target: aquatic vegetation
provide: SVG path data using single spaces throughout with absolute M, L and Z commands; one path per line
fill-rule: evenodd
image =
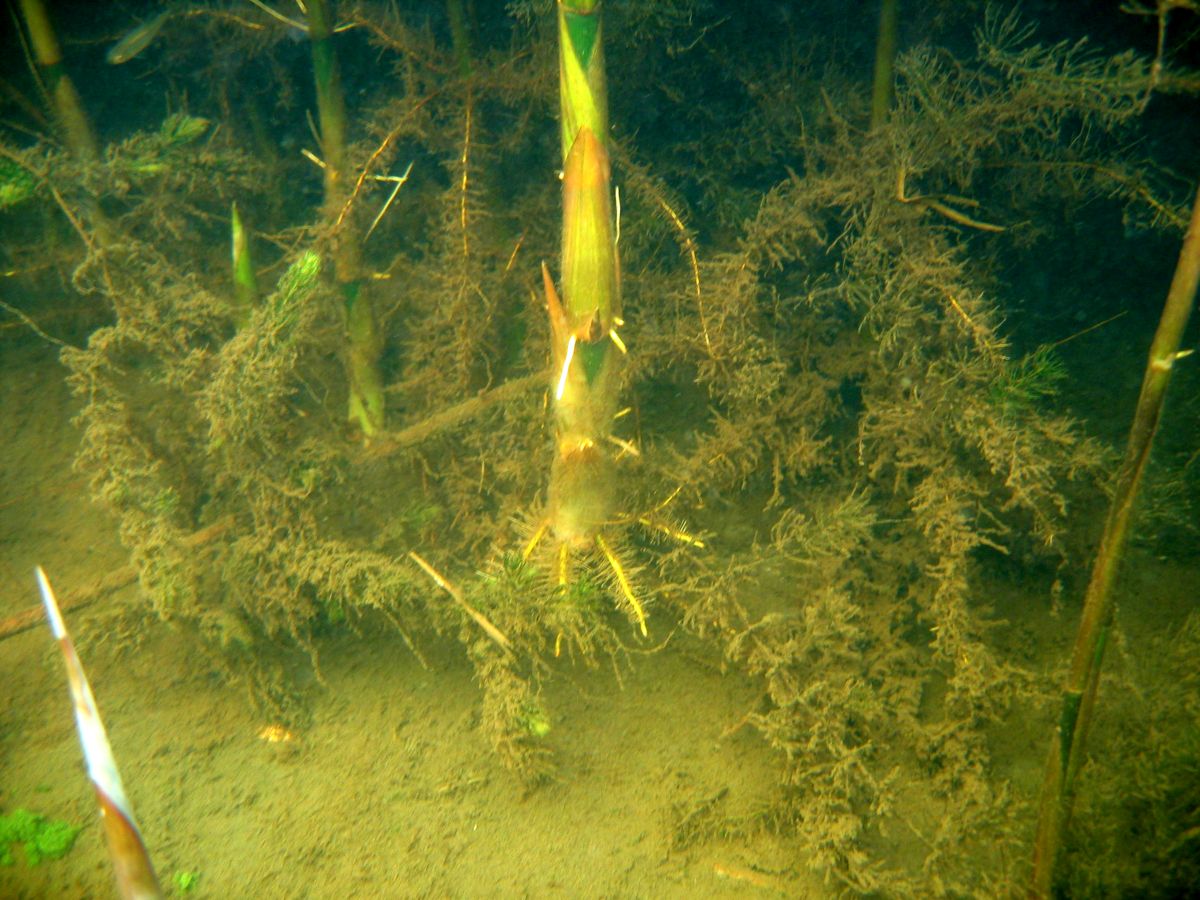
M 47 172 L 68 210 L 99 202 L 120 226 L 119 237 L 73 261 L 77 285 L 107 299 L 112 318 L 63 356 L 82 407 L 79 467 L 118 518 L 151 610 L 205 646 L 216 664 L 284 722 L 305 718 L 292 667 L 316 663 L 321 633 L 368 618 L 387 623 L 419 658 L 431 634 L 453 637 L 476 668 L 482 734 L 505 764 L 531 785 L 549 776 L 563 729 L 541 686 L 569 664 L 624 666 L 684 630 L 757 686 L 742 723 L 779 752 L 780 789 L 763 821 L 791 836 L 810 865 L 854 890 L 919 895 L 1010 888 L 1025 841 L 1019 800 L 991 771 L 995 727 L 1047 698 L 1043 679 L 1000 642 L 984 574 L 1003 560 L 1032 560 L 1037 592 L 1081 564 L 1073 510 L 1102 500 L 1112 453 L 1056 402 L 1074 375 L 1050 334 L 1014 340 L 1016 302 L 1002 274 L 1075 239 L 1068 220 L 1090 203 L 1164 231 L 1179 227 L 1179 196 L 1161 170 L 1126 149 L 1148 96 L 1149 59 L 1037 42 L 1015 19 L 988 15 L 971 50 L 918 45 L 897 54 L 890 112 L 872 115 L 862 79 L 810 44 L 788 47 L 684 1 L 606 7 L 602 47 L 591 4 L 511 3 L 519 24 L 491 17 L 474 45 L 412 24 L 395 8 L 355 7 L 343 67 L 368 86 L 347 99 L 329 53 L 334 34 L 315 22 L 321 153 L 286 159 L 277 151 L 307 137 L 284 24 L 254 17 L 254 30 L 208 22 L 208 43 L 262 59 L 280 100 L 275 135 L 254 126 L 255 99 L 196 76 L 195 109 L 114 139 L 100 162 L 87 166 L 48 146 L 13 152 L 42 203 Z M 921 846 L 900 862 L 879 851 L 899 829 Z M 162 48 L 164 68 L 191 79 L 186 48 Z M 237 203 L 233 243 L 255 253 L 229 267 L 229 210 Z
M 1012 361 L 993 383 L 990 393 L 991 402 L 996 406 L 1002 415 L 1011 415 L 1054 397 L 1060 384 L 1068 375 L 1060 360 L 1055 357 L 1053 350 L 1047 347 L 1041 347 L 1022 358 Z
M 33 176 L 27 171 L 8 159 L 0 157 L 0 209 L 19 205 L 33 195 L 36 187 L 36 182 Z
M 82 829 L 65 821 L 52 819 L 24 808 L 18 808 L 7 814 L 0 814 L 0 865 L 14 865 L 13 847 L 21 845 L 26 863 L 31 866 L 36 866 L 44 860 L 55 860 L 64 856 L 72 847 L 77 836 Z
M 200 873 L 192 871 L 181 870 L 173 873 L 170 880 L 175 892 L 181 895 L 189 893 L 197 887 L 200 881 Z

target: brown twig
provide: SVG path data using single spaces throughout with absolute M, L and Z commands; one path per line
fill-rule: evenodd
M 354 188 L 341 209 L 332 227 L 335 231 L 340 227 L 352 208 L 375 162 L 402 131 L 408 118 L 440 94 L 438 90 L 419 100 L 408 110 L 397 125 L 388 133 L 363 166 L 356 180 Z
M 139 576 L 139 569 L 135 565 L 129 564 L 99 577 L 89 584 L 63 594 L 59 599 L 59 607 L 63 612 L 88 606 L 109 594 L 136 581 Z M 0 621 L 0 641 L 34 627 L 44 620 L 45 612 L 42 603 L 38 604 Z M 196 548 L 212 541 L 230 529 L 234 521 L 232 517 L 227 517 L 184 538 L 181 542 L 184 547 Z
M 1006 231 L 1005 227 L 975 219 L 946 204 L 942 201 L 948 199 L 963 205 L 978 206 L 977 202 L 969 198 L 940 195 L 906 195 L 905 185 L 907 172 L 902 165 L 897 174 L 896 198 L 899 202 L 930 209 L 958 224 L 983 231 L 996 233 Z
M 127 565 L 105 575 L 82 587 L 67 593 L 59 598 L 59 607 L 64 612 L 90 605 L 102 597 L 135 581 L 138 576 L 138 569 L 132 565 Z M 13 636 L 36 626 L 45 620 L 45 610 L 41 603 L 0 621 L 0 640 Z
M 422 442 L 441 432 L 461 424 L 493 406 L 510 400 L 529 390 L 547 385 L 551 373 L 544 371 L 517 378 L 440 411 L 415 424 L 396 432 L 381 433 L 374 438 L 366 451 L 367 456 L 373 458 L 385 457 Z
M 510 640 L 485 616 L 468 603 L 460 590 L 422 557 L 414 551 L 410 551 L 408 555 L 437 585 L 447 592 L 475 623 L 479 625 L 503 650 L 511 652 L 512 648 Z

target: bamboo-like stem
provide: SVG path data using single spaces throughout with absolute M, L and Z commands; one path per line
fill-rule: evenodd
M 231 209 L 232 267 L 234 286 L 233 311 L 235 322 L 240 329 L 248 323 L 252 311 L 259 301 L 259 291 L 247 234 L 235 201 Z
M 555 376 L 553 390 L 557 446 L 549 487 L 550 522 L 558 539 L 575 547 L 591 546 L 597 529 L 611 517 L 615 484 L 614 466 L 606 447 L 615 410 L 624 345 L 616 331 L 621 323 L 619 272 L 608 146 L 608 118 L 600 4 L 594 0 L 560 0 L 558 6 L 563 194 L 562 301 L 545 266 L 542 271 L 551 325 Z
M 369 438 L 383 429 L 385 414 L 384 388 L 378 365 L 382 350 L 382 338 L 362 271 L 360 241 L 347 228 L 334 236 L 333 258 L 335 278 L 342 292 L 346 336 L 345 363 L 349 387 L 348 418 Z M 350 179 L 346 149 L 347 121 L 345 102 L 333 40 L 333 18 L 330 0 L 310 0 L 307 9 L 322 145 L 326 218 L 330 222 L 337 221 L 348 194 Z
M 897 45 L 898 15 L 898 0 L 882 0 L 881 4 L 874 70 L 870 124 L 871 131 L 877 129 L 887 120 L 894 93 L 894 67 Z
M 20 6 L 29 34 L 40 77 L 54 104 L 55 111 L 71 151 L 77 158 L 86 162 L 94 162 L 100 158 L 99 142 L 73 82 L 64 69 L 61 50 L 42 0 L 21 0 Z
M 581 127 L 587 127 L 606 147 L 608 127 L 607 87 L 604 64 L 601 7 L 598 0 L 560 0 L 558 5 L 560 78 L 561 133 L 562 153 L 564 164 Z
M 1113 616 L 1112 589 L 1130 526 L 1132 510 L 1151 449 L 1174 362 L 1183 355 L 1179 349 L 1200 281 L 1200 197 L 1198 193 L 1158 328 L 1153 339 L 1124 458 L 1087 589 L 1056 730 L 1047 761 L 1040 802 L 1031 896 L 1042 898 L 1051 896 L 1062 837 L 1070 818 L 1076 777 L 1081 765 L 1095 704 L 1102 661 Z
M 120 895 L 128 900 L 160 900 L 164 896 L 125 791 L 107 735 L 88 680 L 66 627 L 56 598 L 44 571 L 39 565 L 36 571 L 50 627 L 64 657 L 81 746 L 100 810 L 108 845 L 110 859 Z
M 97 163 L 101 157 L 99 141 L 76 88 L 65 69 L 60 46 L 42 0 L 21 0 L 20 7 L 25 22 L 37 67 L 37 74 L 52 102 L 56 118 L 71 153 L 83 163 Z M 111 242 L 113 228 L 94 198 L 87 198 L 83 204 L 86 217 L 95 230 L 96 243 L 103 247 Z M 92 248 L 92 241 L 80 231 L 86 245 Z M 64 211 L 74 221 L 64 204 Z

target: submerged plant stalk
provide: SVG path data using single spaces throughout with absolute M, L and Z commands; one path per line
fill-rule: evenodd
M 1074 782 L 1080 768 L 1094 708 L 1103 656 L 1113 617 L 1112 589 L 1129 530 L 1134 502 L 1148 461 L 1174 362 L 1190 352 L 1179 350 L 1200 281 L 1200 196 L 1198 192 L 1170 289 L 1151 347 L 1126 451 L 1087 590 L 1067 681 L 1062 695 L 1059 720 L 1047 761 L 1041 796 L 1034 859 L 1032 895 L 1041 898 L 1051 897 L 1062 836 L 1070 818 L 1074 794 Z
M 349 385 L 348 418 L 369 438 L 384 428 L 385 398 L 379 364 L 382 348 L 382 340 L 370 295 L 366 290 L 362 270 L 360 243 L 354 235 L 342 233 L 335 236 L 333 255 L 335 277 L 342 295 L 346 338 L 345 365 Z M 333 40 L 333 19 L 329 0 L 310 0 L 307 7 L 324 163 L 325 202 L 328 222 L 336 221 L 347 195 L 349 176 L 346 148 L 347 120 L 345 102 Z
M 118 889 L 125 900 L 155 900 L 163 895 L 128 799 L 89 683 L 70 636 L 65 627 L 56 599 L 45 572 L 39 565 L 36 573 L 52 632 L 62 652 L 67 670 L 80 740 L 100 810 Z
M 879 21 L 873 82 L 870 126 L 873 131 L 883 125 L 887 120 L 894 93 L 895 61 L 897 46 L 898 18 L 898 8 L 899 0 L 882 0 Z
M 562 292 L 561 301 L 547 269 L 543 274 L 552 334 L 554 369 L 553 395 L 557 444 L 549 488 L 550 523 L 557 538 L 570 546 L 591 544 L 598 528 L 611 516 L 616 476 L 607 446 L 616 409 L 623 344 L 616 330 L 621 325 L 619 271 L 607 135 L 607 104 L 599 4 L 585 0 L 558 4 L 560 56 L 561 141 L 564 162 L 563 189 Z
M 258 303 L 259 291 L 247 233 L 235 202 L 231 209 L 231 226 L 232 260 L 234 287 L 234 300 L 233 309 L 235 321 L 239 328 L 246 325 L 253 309 Z
M 42 0 L 21 0 L 21 9 L 28 31 L 41 78 L 54 103 L 56 113 L 65 133 L 69 147 L 76 157 L 86 162 L 96 162 L 100 157 L 99 143 L 73 82 L 64 69 L 61 50 Z

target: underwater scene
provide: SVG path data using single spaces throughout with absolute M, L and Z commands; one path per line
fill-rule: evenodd
M 782 2 L 778 0 L 219 0 L 208 2 L 9 0 L 0 40 L 0 897 L 898 897 L 1200 897 L 1200 334 L 1191 313 L 1200 276 L 1200 4 L 1195 0 Z

